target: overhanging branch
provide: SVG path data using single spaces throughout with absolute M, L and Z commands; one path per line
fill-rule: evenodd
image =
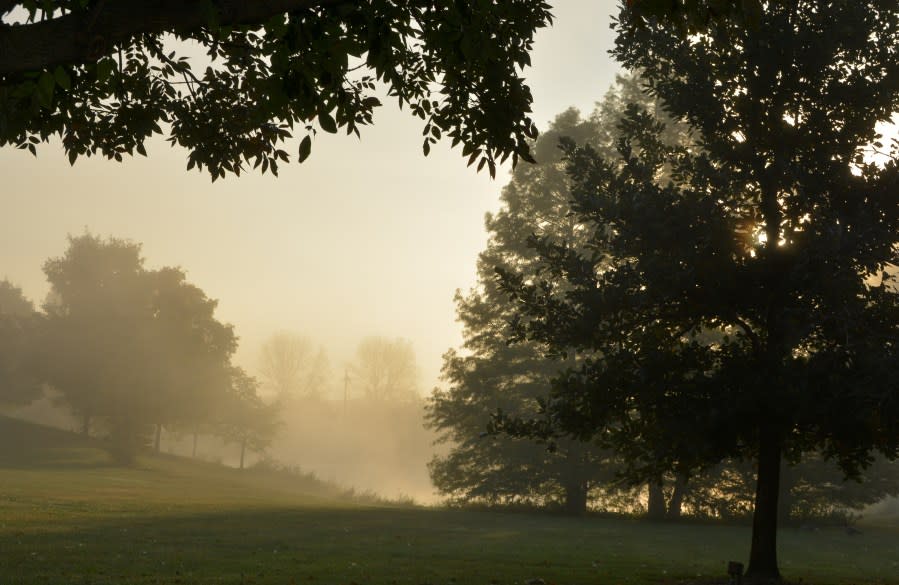
M 71 13 L 48 21 L 22 25 L 0 25 L 0 77 L 62 65 L 73 65 L 92 62 L 110 51 L 114 45 L 128 41 L 138 35 L 170 32 L 187 33 L 208 25 L 214 13 L 217 22 L 223 25 L 235 26 L 262 23 L 274 16 L 291 11 L 340 4 L 348 0 L 120 0 L 107 3 L 96 13 L 91 10 Z M 0 0 L 0 14 L 9 5 L 18 4 L 9 0 Z

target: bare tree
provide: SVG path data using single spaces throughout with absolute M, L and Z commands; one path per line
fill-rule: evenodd
M 418 390 L 419 373 L 411 341 L 403 339 L 390 340 L 382 337 L 367 337 L 358 345 L 353 371 L 358 382 L 367 398 L 376 400 L 413 401 L 419 398 Z

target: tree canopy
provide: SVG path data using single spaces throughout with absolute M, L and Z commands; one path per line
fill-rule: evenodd
M 88 234 L 71 238 L 65 255 L 48 260 L 43 267 L 52 288 L 44 308 L 47 314 L 40 349 L 44 379 L 61 393 L 64 403 L 83 419 L 83 433 L 88 433 L 93 418 L 104 422 L 115 441 L 115 455 L 126 462 L 145 444 L 149 427 L 155 424 L 157 449 L 162 425 L 187 426 L 208 421 L 215 403 L 225 395 L 231 380 L 230 359 L 236 348 L 236 338 L 230 325 L 220 323 L 213 315 L 217 302 L 208 298 L 202 290 L 186 281 L 183 271 L 173 268 L 146 270 L 138 243 Z
M 768 3 L 754 27 L 725 19 L 700 34 L 684 35 L 659 20 L 619 20 L 615 55 L 623 65 L 640 70 L 651 93 L 661 99 L 672 117 L 689 123 L 695 131 L 696 149 L 664 143 L 664 125 L 651 112 L 632 106 L 620 125 L 619 160 L 610 160 L 589 146 L 565 145 L 575 213 L 591 227 L 591 244 L 585 249 L 545 240 L 536 242 L 545 267 L 541 279 L 508 273 L 503 284 L 519 304 L 519 334 L 561 352 L 584 356 L 583 362 L 558 380 L 536 432 L 559 430 L 585 438 L 600 434 L 630 452 L 633 476 L 646 476 L 664 469 L 692 470 L 731 457 L 755 459 L 758 467 L 749 572 L 756 577 L 777 577 L 776 530 L 781 459 L 794 461 L 805 451 L 820 450 L 851 475 L 866 467 L 875 451 L 896 458 L 899 440 L 894 422 L 899 416 L 899 389 L 894 375 L 899 344 L 899 297 L 890 268 L 899 264 L 899 144 L 887 150 L 884 163 L 872 164 L 864 158 L 869 149 L 884 150 L 876 127 L 899 110 L 899 16 L 893 2 L 873 0 L 855 3 Z
M 448 453 L 435 456 L 429 468 L 436 487 L 455 501 L 497 504 L 561 505 L 570 512 L 585 512 L 589 501 L 612 484 L 618 466 L 611 454 L 593 441 L 556 440 L 552 451 L 534 440 L 484 435 L 497 409 L 512 417 L 532 417 L 538 410 L 538 401 L 548 397 L 551 379 L 574 362 L 546 357 L 543 346 L 529 341 L 509 345 L 510 323 L 517 311 L 498 284 L 495 270 L 512 270 L 536 279 L 540 272 L 540 256 L 528 243 L 536 236 L 578 246 L 588 242 L 586 226 L 571 213 L 571 199 L 558 142 L 563 135 L 613 154 L 617 125 L 626 103 L 637 100 L 651 106 L 653 101 L 641 92 L 638 76 L 622 76 L 586 120 L 574 109 L 562 113 L 532 145 L 539 164 L 515 167 L 511 180 L 503 189 L 501 210 L 487 215 L 485 225 L 490 237 L 486 248 L 478 257 L 478 284 L 472 291 L 456 294 L 457 317 L 463 326 L 463 347 L 445 353 L 442 377 L 447 387 L 434 390 L 428 404 L 428 424 L 440 433 L 440 441 L 450 446 Z
M 145 154 L 146 139 L 159 134 L 188 150 L 188 168 L 206 169 L 214 179 L 229 173 L 239 174 L 249 165 L 276 173 L 279 163 L 289 160 L 285 139 L 302 136 L 295 153 L 301 163 L 309 154 L 317 130 L 360 135 L 360 127 L 372 122 L 379 86 L 424 123 L 424 154 L 443 136 L 462 146 L 462 154 L 494 174 L 498 160 L 530 160 L 526 141 L 537 133 L 528 115 L 532 98 L 520 71 L 529 64 L 534 33 L 551 22 L 548 4 L 540 1 L 476 2 L 433 0 L 352 2 L 343 0 L 121 0 L 0 0 L 0 144 L 31 150 L 55 137 L 60 139 L 70 161 L 96 154 L 118 160 L 135 152 Z

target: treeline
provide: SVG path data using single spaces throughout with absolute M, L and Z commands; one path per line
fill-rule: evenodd
M 275 409 L 260 398 L 258 381 L 231 362 L 238 343 L 233 327 L 215 318 L 216 302 L 187 280 L 183 269 L 168 267 L 152 270 L 145 267 L 138 243 L 86 233 L 70 239 L 64 255 L 46 260 L 43 269 L 51 288 L 40 311 L 9 281 L 0 282 L 0 402 L 5 405 L 28 404 L 49 391 L 57 403 L 79 419 L 81 433 L 106 435 L 111 456 L 120 463 L 129 463 L 142 448 L 152 445 L 158 450 L 163 428 L 193 434 L 213 434 L 240 445 L 242 450 L 265 448 L 278 425 Z
M 625 368 L 609 374 L 623 377 L 617 382 L 578 377 L 594 363 L 602 363 L 602 352 L 575 351 L 576 336 L 551 346 L 521 332 L 538 325 L 554 335 L 563 322 L 584 339 L 616 332 L 591 331 L 588 319 L 602 317 L 585 314 L 561 315 L 562 308 L 573 298 L 587 305 L 603 291 L 581 284 L 612 267 L 599 230 L 572 207 L 571 182 L 559 143 L 564 136 L 615 165 L 622 165 L 623 130 L 636 111 L 661 121 L 655 128 L 659 141 L 688 153 L 697 151 L 689 127 L 668 117 L 659 102 L 646 94 L 639 76 L 623 76 L 585 120 L 576 110 L 564 111 L 533 145 L 539 164 L 518 166 L 502 193 L 503 208 L 487 217 L 488 245 L 478 258 L 478 284 L 466 294 L 456 293 L 457 315 L 463 326 L 464 347 L 446 353 L 443 370 L 444 387 L 435 390 L 427 403 L 427 421 L 449 450 L 431 459 L 430 474 L 438 490 L 454 504 L 547 507 L 579 513 L 588 509 L 645 514 L 655 518 L 675 518 L 684 515 L 711 518 L 748 518 L 752 515 L 756 469 L 751 459 L 726 458 L 720 463 L 695 467 L 671 465 L 671 452 L 649 433 L 687 435 L 693 419 L 688 409 L 676 416 L 684 431 L 662 427 L 664 417 L 646 412 L 660 420 L 658 428 L 611 426 L 603 433 L 588 425 L 582 434 L 549 431 L 542 441 L 497 430 L 497 420 L 536 422 L 555 410 L 551 400 L 572 400 L 569 410 L 598 415 L 608 406 L 598 388 L 601 383 L 624 384 Z M 847 481 L 835 463 L 815 451 L 802 455 L 800 449 L 786 457 L 780 473 L 780 520 L 838 518 L 899 491 L 899 465 L 878 459 L 856 478 Z M 557 321 L 532 319 L 520 307 L 544 301 L 547 314 L 555 308 Z M 553 385 L 570 376 L 585 388 L 583 395 L 552 393 Z M 671 181 L 674 167 L 662 165 L 652 180 L 663 186 Z M 515 275 L 515 282 L 534 287 L 528 295 L 510 295 L 509 275 Z M 695 332 L 699 343 L 716 343 L 721 332 L 709 329 Z M 695 444 L 696 454 L 716 445 Z M 568 258 L 586 258 L 579 264 Z
M 82 434 L 104 438 L 115 461 L 128 465 L 142 449 L 166 450 L 234 462 L 242 468 L 252 452 L 257 458 L 274 456 L 284 463 L 329 473 L 328 465 L 340 460 L 339 480 L 368 489 L 365 477 L 347 471 L 354 464 L 385 468 L 384 477 L 403 467 L 407 476 L 420 475 L 430 449 L 430 436 L 421 428 L 422 405 L 416 356 L 410 340 L 372 336 L 362 339 L 345 367 L 334 368 L 326 349 L 301 334 L 285 331 L 274 333 L 261 346 L 252 373 L 234 364 L 239 341 L 233 326 L 216 318 L 217 302 L 190 282 L 181 268 L 147 268 L 138 242 L 86 233 L 69 239 L 64 255 L 48 259 L 42 267 L 51 289 L 39 309 L 9 280 L 0 281 L 0 408 L 25 410 L 34 402 L 69 413 Z M 233 445 L 233 454 L 223 452 L 223 443 Z M 406 462 L 414 462 L 418 469 L 411 471 Z

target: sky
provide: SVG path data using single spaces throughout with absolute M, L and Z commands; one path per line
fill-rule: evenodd
M 242 344 L 235 360 L 253 373 L 258 364 L 259 347 L 266 337 L 280 330 L 294 331 L 327 348 L 337 380 L 361 339 L 373 335 L 411 339 L 417 352 L 423 394 L 437 385 L 442 353 L 461 343 L 461 328 L 455 320 L 454 291 L 474 286 L 476 255 L 485 247 L 484 213 L 496 210 L 508 172 L 499 172 L 495 180 L 466 166 L 459 150 L 443 145 L 422 157 L 420 121 L 388 104 L 375 113 L 375 124 L 363 130 L 361 139 L 320 133 L 308 161 L 281 166 L 280 176 L 250 174 L 211 183 L 206 174 L 186 170 L 186 153 L 157 140 L 148 146 L 149 156 L 119 163 L 93 158 L 70 166 L 59 148 L 43 146 L 36 157 L 10 148 L 0 149 L 0 279 L 7 277 L 39 305 L 48 289 L 41 267 L 46 259 L 64 254 L 68 234 L 91 233 L 140 241 L 147 267 L 181 266 L 190 280 L 219 302 L 217 318 L 233 324 Z M 613 43 L 610 21 L 613 1 L 555 0 L 555 26 L 539 32 L 527 77 L 535 99 L 534 118 L 540 128 L 571 105 L 588 112 L 611 84 L 618 69 L 607 53 Z

